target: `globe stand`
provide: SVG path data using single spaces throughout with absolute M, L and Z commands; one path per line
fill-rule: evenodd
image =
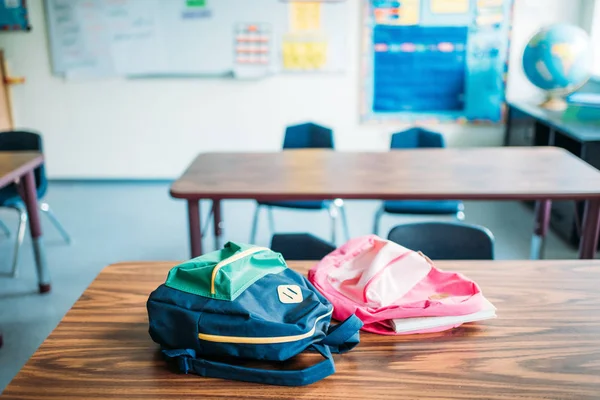
M 566 110 L 567 106 L 567 102 L 561 97 L 554 95 L 548 95 L 547 99 L 539 105 L 542 108 L 553 111 L 562 111 Z

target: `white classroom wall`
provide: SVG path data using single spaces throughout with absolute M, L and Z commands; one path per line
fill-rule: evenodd
M 12 75 L 26 77 L 26 84 L 13 87 L 12 94 L 16 127 L 31 128 L 44 133 L 48 174 L 52 178 L 172 178 L 180 174 L 197 153 L 209 151 L 278 150 L 281 145 L 285 125 L 311 120 L 332 127 L 335 132 L 336 147 L 340 150 L 386 150 L 389 144 L 389 134 L 406 127 L 401 125 L 361 125 L 358 120 L 359 88 L 359 54 L 360 0 L 350 0 L 350 63 L 345 74 L 278 75 L 259 81 L 238 81 L 230 79 L 115 79 L 96 81 L 68 82 L 51 74 L 43 5 L 42 0 L 28 0 L 33 31 L 26 33 L 0 33 L 0 48 L 4 49 Z M 580 0 L 516 0 L 508 97 L 513 98 L 529 97 L 537 93 L 524 77 L 520 65 L 520 53 L 527 39 L 542 25 L 558 21 L 578 23 L 581 18 Z M 448 146 L 493 146 L 502 144 L 503 127 L 468 127 L 449 124 L 433 128 L 445 133 Z
M 594 62 L 593 73 L 600 80 L 600 0 L 582 0 L 582 9 L 581 13 L 582 17 L 583 27 L 587 29 L 591 36 L 592 40 Z

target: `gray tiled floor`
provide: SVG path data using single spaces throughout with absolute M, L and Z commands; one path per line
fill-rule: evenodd
M 37 295 L 32 253 L 29 240 L 23 246 L 18 279 L 0 278 L 0 330 L 4 335 L 4 346 L 0 351 L 0 390 L 4 388 L 104 266 L 114 262 L 130 260 L 181 260 L 188 256 L 186 215 L 184 203 L 168 198 L 168 183 L 61 183 L 52 183 L 47 199 L 73 237 L 72 245 L 65 245 L 56 231 L 44 220 L 48 259 L 53 276 L 53 292 L 43 296 Z M 517 202 L 471 202 L 466 204 L 467 222 L 485 225 L 493 231 L 497 240 L 497 259 L 523 259 L 529 256 L 529 241 L 533 223 L 531 211 Z M 328 216 L 323 212 L 276 211 L 276 226 L 279 231 L 309 231 L 326 239 L 329 235 Z M 223 205 L 226 239 L 248 241 L 254 204 L 250 201 L 227 201 Z M 373 214 L 379 202 L 373 201 L 349 201 L 347 205 L 351 235 L 370 234 Z M 576 251 L 551 234 L 548 241 L 546 258 L 575 258 Z M 10 267 L 13 240 L 0 235 L 0 271 L 7 271 Z M 382 225 L 382 236 L 392 225 L 402 222 L 402 218 L 385 216 Z M 264 214 L 258 241 L 265 245 L 270 241 Z M 16 214 L 0 210 L 0 218 L 12 227 L 16 224 Z M 208 204 L 203 203 L 203 216 L 208 210 Z M 212 241 L 207 238 L 204 245 L 212 247 Z

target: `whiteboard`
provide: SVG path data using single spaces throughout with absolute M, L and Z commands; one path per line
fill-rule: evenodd
M 121 76 L 166 75 L 170 76 L 205 75 L 263 76 L 281 72 L 342 72 L 348 63 L 348 1 L 318 2 L 263 0 L 46 0 L 46 6 L 53 73 L 62 76 L 85 79 Z

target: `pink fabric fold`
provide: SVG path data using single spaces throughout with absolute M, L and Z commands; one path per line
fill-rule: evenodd
M 334 306 L 333 318 L 343 320 L 355 313 L 364 323 L 363 330 L 386 335 L 397 335 L 390 322 L 393 319 L 419 317 L 455 316 L 471 314 L 481 310 L 484 298 L 478 285 L 459 273 L 443 271 L 435 267 L 429 259 L 421 254 L 374 235 L 368 235 L 351 240 L 324 258 L 309 271 L 308 279 Z M 438 332 L 455 326 L 445 326 L 432 329 L 405 333 Z

